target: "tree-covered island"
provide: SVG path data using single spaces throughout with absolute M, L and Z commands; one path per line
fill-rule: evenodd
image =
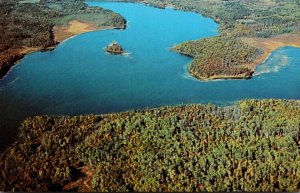
M 117 43 L 118 42 L 113 41 L 113 42 L 109 44 L 106 48 L 106 51 L 112 54 L 119 55 L 125 53 L 124 49 L 121 47 L 122 46 Z

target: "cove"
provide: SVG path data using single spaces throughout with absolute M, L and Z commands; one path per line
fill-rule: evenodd
M 285 47 L 277 50 L 261 65 L 257 67 L 256 75 L 251 80 L 222 80 L 205 82 L 194 79 L 187 73 L 187 65 L 191 63 L 192 59 L 169 50 L 172 46 L 185 41 L 218 35 L 218 25 L 212 20 L 195 13 L 178 11 L 171 9 L 160 9 L 139 4 L 103 2 L 99 3 L 89 2 L 89 6 L 98 6 L 113 10 L 125 17 L 128 22 L 127 30 L 113 30 L 99 31 L 81 34 L 59 44 L 55 50 L 47 52 L 37 52 L 26 56 L 0 83 L 0 145 L 2 149 L 15 140 L 19 124 L 28 116 L 41 115 L 70 115 L 106 113 L 171 105 L 198 103 L 213 103 L 219 105 L 233 104 L 237 100 L 252 98 L 260 99 L 266 98 L 300 99 L 300 57 L 300 49 Z M 129 54 L 125 56 L 110 55 L 103 50 L 111 41 L 117 41 Z

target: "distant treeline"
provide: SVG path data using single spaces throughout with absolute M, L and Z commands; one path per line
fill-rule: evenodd
M 124 18 L 118 14 L 112 12 L 112 11 L 99 8 L 90 8 L 85 4 L 83 0 L 66 0 L 62 1 L 58 0 L 42 0 L 38 1 L 30 0 L 25 1 L 3 0 L 0 3 L 0 62 L 0 78 L 2 77 L 13 63 L 24 55 L 19 52 L 24 47 L 37 47 L 44 49 L 55 45 L 54 36 L 52 29 L 55 24 L 59 24 L 63 25 L 68 23 L 72 19 L 80 19 L 94 22 L 100 26 L 113 26 L 123 28 L 126 22 Z M 73 16 L 68 19 L 65 18 L 68 16 Z
M 197 12 L 214 19 L 221 25 L 219 30 L 221 34 L 230 34 L 234 36 L 261 37 L 268 37 L 279 34 L 295 32 L 300 33 L 300 17 L 299 13 L 300 7 L 300 0 L 287 0 L 283 1 L 277 0 L 253 0 L 249 1 L 245 0 L 122 0 L 120 1 L 143 2 L 155 6 L 163 8 L 167 6 L 173 6 L 177 9 L 192 11 Z
M 84 189 L 88 191 L 184 191 L 188 192 L 203 191 L 299 191 L 300 177 L 300 156 L 299 152 L 300 136 L 300 101 L 271 100 L 248 100 L 239 102 L 235 105 L 227 107 L 219 107 L 212 105 L 192 105 L 160 108 L 103 115 L 94 115 L 70 117 L 37 116 L 24 121 L 21 127 L 18 141 L 8 149 L 4 153 L 0 158 L 0 191 L 55 191 L 70 190 L 75 191 Z M 81 167 L 90 172 L 81 173 Z

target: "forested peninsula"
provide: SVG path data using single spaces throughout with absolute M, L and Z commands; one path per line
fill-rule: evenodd
M 19 1 L 15 0 L 0 0 L 0 26 L 0 79 L 7 73 L 12 66 L 26 54 L 36 51 L 52 49 L 58 43 L 65 39 L 77 34 L 100 29 L 117 28 L 124 29 L 126 26 L 126 20 L 120 15 L 111 11 L 97 7 L 88 7 L 83 0 L 66 0 L 62 1 L 54 0 L 23 0 Z
M 0 191 L 95 191 L 99 192 L 112 191 L 174 191 L 178 192 L 213 191 L 256 191 L 260 192 L 285 191 L 298 191 L 300 182 L 300 158 L 299 149 L 300 101 L 268 99 L 270 100 L 248 100 L 237 102 L 234 106 L 220 107 L 212 105 L 191 105 L 138 110 L 113 114 L 77 116 L 73 117 L 41 116 L 32 117 L 24 121 L 20 129 L 18 141 L 8 149 L 4 153 L 0 158 Z
M 256 66 L 260 64 L 269 56 L 271 52 L 282 46 L 289 46 L 300 47 L 300 1 L 296 0 L 288 0 L 284 1 L 274 0 L 254 0 L 250 1 L 244 0 L 115 0 L 118 1 L 137 2 L 160 8 L 170 7 L 175 9 L 196 12 L 213 19 L 220 24 L 219 31 L 219 36 L 210 38 L 186 42 L 176 46 L 172 50 L 195 58 L 189 67 L 189 72 L 195 77 L 202 80 L 221 79 L 246 79 L 251 78 Z

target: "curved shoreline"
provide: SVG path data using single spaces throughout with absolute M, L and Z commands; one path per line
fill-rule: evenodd
M 10 53 L 16 54 L 10 58 L 6 58 L 5 59 L 6 55 L 2 55 L 1 59 L 0 57 L 0 62 L 2 62 L 5 64 L 1 66 L 0 67 L 0 81 L 8 75 L 12 68 L 14 66 L 18 63 L 27 55 L 35 52 L 42 51 L 50 51 L 54 49 L 55 49 L 56 45 L 45 48 L 39 47 L 24 47 L 12 49 L 5 50 L 6 53 L 7 51 L 7 55 L 12 54 Z
M 57 45 L 46 48 L 34 47 L 25 47 L 17 49 L 13 49 L 13 50 L 17 50 L 19 55 L 17 55 L 14 59 L 13 57 L 9 63 L 9 65 L 5 65 L 0 68 L 0 81 L 6 77 L 13 68 L 15 66 L 27 55 L 35 52 L 42 51 L 50 51 L 54 49 L 55 49 L 56 46 Z

